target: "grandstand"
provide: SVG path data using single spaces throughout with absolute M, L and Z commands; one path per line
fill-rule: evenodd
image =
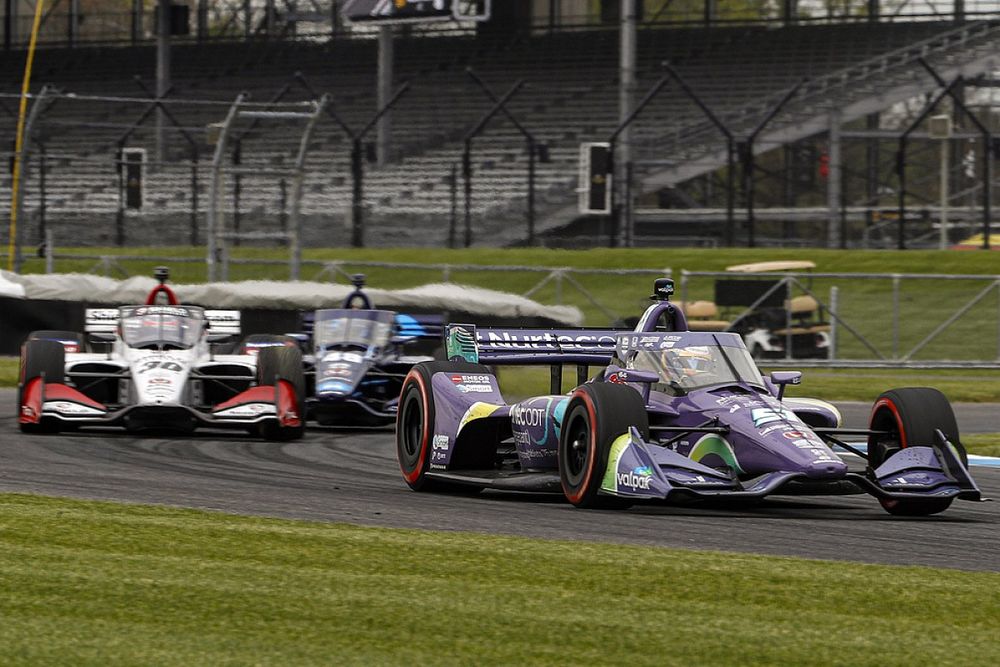
M 580 142 L 605 140 L 618 123 L 618 32 L 614 26 L 589 26 L 563 30 L 414 32 L 395 37 L 395 80 L 411 84 L 394 111 L 390 163 L 365 165 L 366 241 L 372 245 L 445 245 L 452 215 L 462 216 L 462 184 L 451 181 L 461 162 L 464 135 L 493 104 L 465 72 L 470 67 L 500 95 L 521 79 L 527 84 L 507 106 L 545 148 L 536 169 L 537 213 L 540 230 L 560 229 L 580 218 L 576 208 L 577 160 Z M 761 151 L 823 135 L 829 128 L 829 113 L 837 109 L 847 123 L 939 89 L 915 59 L 921 56 L 946 75 L 971 78 L 992 72 L 1000 29 L 989 22 L 899 21 L 890 22 L 643 27 L 638 40 L 639 90 L 645 90 L 663 75 L 661 62 L 669 61 L 737 134 L 757 124 L 778 97 L 805 78 L 809 82 L 768 128 L 758 147 Z M 288 87 L 279 104 L 306 101 L 313 96 L 294 76 L 298 71 L 314 90 L 332 95 L 334 111 L 354 129 L 364 125 L 376 109 L 377 42 L 347 32 L 324 38 L 185 42 L 173 45 L 171 111 L 197 146 L 172 127 L 166 164 L 156 164 L 153 124 L 148 121 L 128 138 L 127 147 L 145 147 L 152 172 L 146 175 L 143 210 L 123 216 L 125 243 L 188 243 L 194 226 L 203 231 L 212 151 L 206 127 L 223 119 L 236 95 L 245 90 L 260 104 Z M 136 99 L 148 97 L 134 77 L 151 85 L 156 61 L 155 47 L 141 43 L 46 47 L 38 52 L 34 81 L 59 91 L 38 118 L 26 195 L 26 242 L 39 242 L 41 215 L 59 243 L 114 244 L 120 199 L 117 159 L 118 141 L 148 105 Z M 637 162 L 636 193 L 651 193 L 713 174 L 725 165 L 725 147 L 718 132 L 676 87 L 668 87 L 639 118 L 632 139 Z M 500 115 L 473 142 L 472 208 L 475 243 L 517 244 L 526 238 L 527 147 L 523 135 Z M 351 195 L 350 141 L 331 117 L 319 125 L 310 149 L 302 209 L 306 244 L 341 245 L 350 243 Z M 288 182 L 263 173 L 226 179 L 225 210 L 246 232 L 271 230 L 288 210 Z M 292 123 L 264 122 L 239 127 L 241 167 L 288 165 L 298 146 L 299 129 Z M 0 55 L 0 90 L 13 94 L 18 89 L 24 53 L 13 50 Z M 0 107 L 0 132 L 13 138 L 16 102 L 8 96 Z M 9 199 L 10 181 L 5 174 L 0 190 Z M 40 182 L 44 149 L 44 199 Z

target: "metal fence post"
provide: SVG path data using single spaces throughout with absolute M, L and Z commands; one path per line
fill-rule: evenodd
M 900 275 L 893 275 L 892 280 L 892 358 L 897 361 L 899 357 L 899 337 L 900 331 L 899 327 L 900 289 Z
M 829 354 L 828 358 L 832 361 L 837 359 L 837 326 L 838 320 L 835 316 L 830 318 Z M 839 288 L 835 285 L 830 287 L 829 306 L 828 311 L 832 314 L 836 315 L 839 310 Z

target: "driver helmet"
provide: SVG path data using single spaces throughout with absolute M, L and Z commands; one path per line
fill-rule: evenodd
M 678 372 L 688 377 L 714 372 L 715 363 L 710 350 L 707 346 L 693 346 L 666 350 L 668 364 Z

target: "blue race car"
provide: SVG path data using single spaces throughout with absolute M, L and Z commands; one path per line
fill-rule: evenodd
M 434 359 L 430 354 L 407 354 L 413 347 L 439 348 L 443 318 L 439 315 L 410 315 L 377 309 L 364 291 L 364 275 L 358 274 L 351 277 L 355 288 L 341 307 L 305 313 L 302 319 L 302 332 L 288 336 L 258 335 L 248 337 L 243 346 L 247 351 L 274 346 L 302 347 L 305 378 L 306 418 L 322 425 L 358 426 L 384 426 L 394 422 L 402 382 L 414 364 Z

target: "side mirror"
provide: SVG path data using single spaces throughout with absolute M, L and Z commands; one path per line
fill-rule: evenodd
M 612 365 L 605 370 L 603 377 L 606 382 L 618 384 L 633 383 L 638 383 L 643 385 L 641 394 L 644 403 L 648 402 L 650 392 L 651 388 L 650 385 L 660 381 L 660 377 L 656 372 L 630 369 L 623 369 L 617 366 Z
M 782 400 L 786 385 L 797 385 L 801 383 L 802 375 L 801 371 L 776 371 L 771 373 L 770 378 L 771 382 L 778 387 L 778 393 L 777 397 L 779 401 Z

